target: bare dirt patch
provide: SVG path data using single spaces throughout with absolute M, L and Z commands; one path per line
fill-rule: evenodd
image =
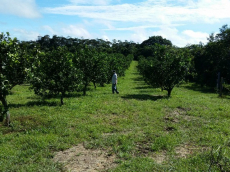
M 174 116 L 170 115 L 172 116 L 168 115 L 164 117 L 165 122 L 166 121 L 178 123 L 179 121 L 178 117 L 176 116 Z
M 148 156 L 148 154 L 152 152 L 151 147 L 151 143 L 144 141 L 137 143 L 136 146 L 136 151 L 135 155 L 138 156 Z
M 151 156 L 149 157 L 152 159 L 157 163 L 160 164 L 165 163 L 163 162 L 167 161 L 167 155 L 166 151 L 162 151 L 162 152 L 155 154 L 154 154 Z
M 170 109 L 166 109 L 166 114 L 167 114 L 164 118 L 165 122 L 166 121 L 177 123 L 182 119 L 188 121 L 194 121 L 198 119 L 200 119 L 200 118 L 193 116 L 188 115 L 188 111 L 192 110 L 189 108 L 185 108 L 179 107 L 172 110 Z
M 186 145 L 181 145 L 175 148 L 175 152 L 176 152 L 178 158 L 186 158 L 191 155 L 199 152 L 203 152 L 209 150 L 209 148 L 207 147 L 198 147 L 194 145 L 184 144 Z
M 142 156 L 147 157 L 154 160 L 156 163 L 161 164 L 165 161 L 167 160 L 167 153 L 166 151 L 162 151 L 157 153 L 156 152 L 152 152 L 151 145 L 149 142 L 141 142 L 136 145 L 136 151 L 135 156 Z
M 179 107 L 175 109 L 172 113 L 172 115 L 180 116 L 181 115 L 186 115 L 188 111 L 192 110 L 189 108 L 181 108 Z
M 62 163 L 63 164 L 66 171 L 77 172 L 91 172 L 104 171 L 108 169 L 116 167 L 117 164 L 115 162 L 116 156 L 114 155 L 109 155 L 106 151 L 100 150 L 96 150 L 88 149 L 84 148 L 83 144 L 79 144 L 79 145 L 64 151 L 61 151 L 56 154 L 53 160 L 56 162 Z

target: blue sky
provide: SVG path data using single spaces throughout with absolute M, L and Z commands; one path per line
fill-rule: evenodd
M 11 37 L 16 37 L 20 40 L 36 40 L 38 36 L 50 35 L 67 36 L 79 38 L 86 38 L 91 39 L 98 38 L 112 41 L 113 39 L 125 41 L 126 40 L 140 43 L 152 36 L 160 35 L 165 38 L 170 40 L 175 45 L 182 47 L 188 44 L 197 44 L 200 42 L 206 43 L 208 36 L 212 33 L 219 33 L 219 28 L 226 24 L 230 24 L 230 0 L 142 0 L 0 0 L 0 32 L 10 32 Z

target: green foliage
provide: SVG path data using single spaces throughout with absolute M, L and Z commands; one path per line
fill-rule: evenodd
M 19 42 L 15 37 L 14 39 L 10 38 L 10 36 L 8 32 L 6 36 L 5 34 L 1 33 L 0 36 L 0 62 L 0 66 L 1 80 L 2 82 L 6 80 L 7 80 L 9 88 L 10 89 L 11 89 L 16 85 L 22 83 L 25 79 L 25 63 L 27 59 L 26 52 L 24 48 L 19 46 Z
M 136 54 L 137 57 L 135 59 L 139 60 L 140 58 L 140 56 L 144 56 L 145 58 L 152 57 L 154 56 L 155 52 L 155 46 L 156 44 L 161 45 L 172 47 L 172 45 L 171 41 L 161 37 L 162 36 L 151 36 L 150 38 L 144 41 L 138 46 L 138 50 Z
M 96 89 L 96 83 L 100 84 L 102 86 L 106 83 L 110 83 L 112 75 L 112 71 L 115 70 L 117 71 L 118 75 L 123 76 L 125 75 L 125 71 L 129 66 L 134 56 L 130 55 L 129 54 L 126 58 L 123 54 L 115 53 L 117 54 L 108 54 L 103 52 L 99 52 L 94 48 L 86 46 L 85 48 L 80 49 L 77 53 L 79 58 L 78 61 L 78 68 L 82 71 L 83 77 L 82 81 L 83 89 L 83 93 L 85 96 L 87 88 L 91 82 L 93 82 Z
M 138 68 L 140 72 L 143 76 L 146 82 L 154 87 L 163 89 L 168 91 L 168 96 L 172 95 L 171 94 L 172 89 L 183 80 L 188 72 L 189 67 L 191 59 L 191 56 L 188 51 L 171 47 L 166 46 L 162 46 L 157 44 L 153 47 L 154 54 L 146 59 L 142 58 L 139 62 Z
M 175 136 L 172 134 L 173 135 L 168 135 L 164 136 L 164 135 L 157 137 L 154 139 L 154 143 L 152 144 L 151 149 L 154 151 L 166 150 L 170 151 L 173 150 L 178 143 L 177 143 L 175 138 L 177 137 Z
M 51 38 L 47 35 L 38 39 L 39 48 L 35 49 L 36 53 L 34 51 L 30 52 L 36 57 L 31 59 L 32 66 L 29 71 L 29 81 L 32 85 L 32 89 L 34 89 L 35 93 L 39 95 L 50 95 L 48 94 L 56 95 L 61 93 L 61 102 L 63 105 L 63 98 L 67 92 L 72 92 L 78 90 L 83 91 L 83 94 L 86 95 L 87 87 L 93 82 L 95 89 L 97 84 L 100 84 L 102 86 L 106 83 L 111 80 L 112 70 L 117 69 L 119 75 L 124 76 L 124 72 L 129 66 L 133 58 L 132 54 L 127 56 L 127 57 L 122 54 L 117 53 L 113 54 L 108 54 L 110 48 L 107 43 L 101 40 L 83 40 L 60 37 L 54 36 Z
M 127 40 L 124 42 L 123 42 L 119 40 L 117 41 L 118 40 L 113 40 L 113 43 L 111 49 L 113 53 L 117 53 L 122 54 L 125 56 L 128 56 L 130 54 L 135 54 L 137 51 L 137 44 L 133 42 L 128 42 Z
M 133 55 L 129 54 L 128 56 L 124 56 L 123 54 L 117 53 L 113 53 L 115 54 L 110 54 L 109 61 L 109 67 L 110 65 L 109 71 L 116 70 L 116 73 L 120 76 L 125 76 L 125 70 L 127 70 L 130 65 L 130 63 L 131 63 L 133 59 Z M 111 76 L 112 76 L 111 72 L 110 75 Z M 108 78 L 111 79 L 111 78 L 112 77 Z
M 107 66 L 107 54 L 98 52 L 97 53 L 96 49 L 86 46 L 86 47 L 81 49 L 78 51 L 77 52 L 78 57 L 77 64 L 78 69 L 82 72 L 82 80 L 83 90 L 83 94 L 86 95 L 86 92 L 87 88 L 91 82 L 93 82 L 95 87 L 96 87 L 96 83 L 100 83 L 102 86 L 107 80 L 106 71 L 108 70 Z
M 224 144 L 225 145 L 220 145 L 215 148 L 213 146 L 210 153 L 210 164 L 209 171 L 211 171 L 213 169 L 218 170 L 222 172 L 228 171 L 230 168 L 230 157 L 229 155 L 230 153 L 228 148 L 230 147 L 230 141 L 229 141 Z
M 208 39 L 208 43 L 205 45 L 199 44 L 201 45 L 192 45 L 187 47 L 193 55 L 194 57 L 194 66 L 197 73 L 195 77 L 195 81 L 203 86 L 203 85 L 215 87 L 216 85 L 217 75 L 220 71 L 221 76 L 225 79 L 226 83 L 230 83 L 230 77 L 229 79 L 230 71 L 230 48 L 229 44 L 230 40 L 230 28 L 226 25 L 225 25 L 220 28 L 220 33 L 216 34 L 217 35 L 211 34 Z
M 152 37 L 148 37 L 150 38 L 146 40 L 141 43 L 141 47 L 150 46 L 154 46 L 156 44 L 163 45 L 172 46 L 172 45 L 171 41 L 161 37 L 162 36 L 150 36 Z

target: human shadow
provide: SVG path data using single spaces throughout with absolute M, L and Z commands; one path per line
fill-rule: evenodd
M 122 96 L 123 99 L 129 99 L 144 100 L 150 100 L 155 101 L 159 99 L 165 99 L 169 98 L 167 96 L 155 95 L 141 94 L 129 94 L 131 95 Z

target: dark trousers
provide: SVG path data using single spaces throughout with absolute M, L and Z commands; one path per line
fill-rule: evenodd
M 119 93 L 117 89 L 116 84 L 112 84 L 112 93 L 117 92 L 115 93 Z

